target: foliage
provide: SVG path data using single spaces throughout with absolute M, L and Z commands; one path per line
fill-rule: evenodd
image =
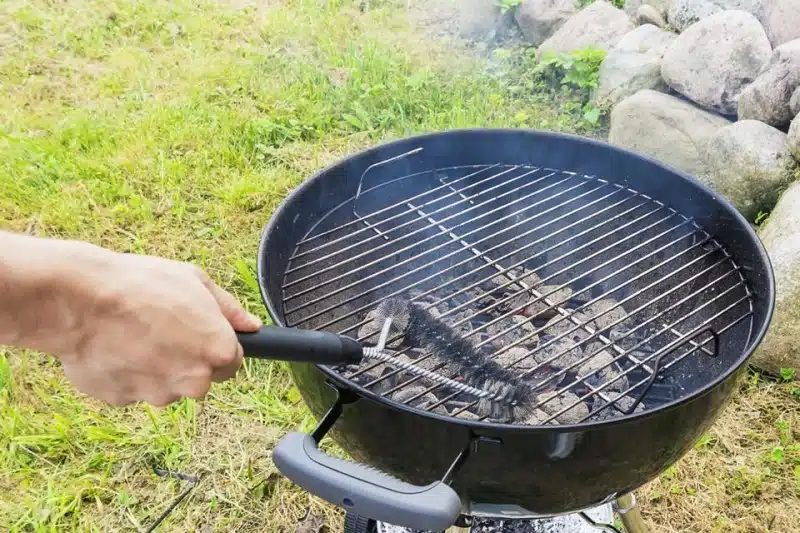
M 598 84 L 600 67 L 607 54 L 604 50 L 596 48 L 587 48 L 568 53 L 547 53 L 533 71 L 540 74 L 554 73 L 561 80 L 561 84 L 580 89 L 595 89 Z
M 556 82 L 566 88 L 576 91 L 576 96 L 582 100 L 583 104 L 582 110 L 584 122 L 592 126 L 599 124 L 602 112 L 590 99 L 592 90 L 597 88 L 599 80 L 599 69 L 607 54 L 604 50 L 595 48 L 587 48 L 567 53 L 549 53 L 544 56 L 533 69 L 534 74 L 551 83 Z
M 788 382 L 793 381 L 797 374 L 796 369 L 792 368 L 780 368 L 780 376 L 782 380 Z
M 495 0 L 495 4 L 500 10 L 504 14 L 508 13 L 518 8 L 522 4 L 523 0 Z

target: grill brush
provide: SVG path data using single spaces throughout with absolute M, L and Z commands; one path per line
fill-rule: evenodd
M 416 306 L 396 300 L 388 300 L 377 309 L 384 321 L 377 345 L 372 347 L 363 345 L 349 337 L 332 333 L 291 328 L 262 327 L 258 332 L 236 334 L 246 357 L 328 365 L 357 365 L 365 358 L 384 363 L 476 397 L 486 404 L 486 410 L 498 416 L 502 412 L 507 412 L 516 402 L 519 391 L 517 387 L 507 385 L 513 381 L 513 376 L 505 377 L 512 372 L 496 366 L 487 372 L 488 365 L 486 361 L 478 362 L 481 358 L 471 344 L 459 338 L 444 324 Z M 409 340 L 429 350 L 448 364 L 454 364 L 466 382 L 457 381 L 394 357 L 384 348 L 393 322 L 404 331 Z

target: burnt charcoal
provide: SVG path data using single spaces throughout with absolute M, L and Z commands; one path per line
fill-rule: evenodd
M 611 329 L 607 334 L 608 338 L 614 342 L 618 346 L 626 350 L 631 350 L 645 338 L 642 330 L 638 330 L 630 334 L 630 330 L 621 324 Z M 647 344 L 643 344 L 637 347 L 637 350 L 643 350 L 647 349 Z
M 446 415 L 451 414 L 443 404 L 437 405 L 431 409 L 430 407 L 440 402 L 439 398 L 431 392 L 428 392 L 422 397 L 417 401 L 420 402 L 416 405 L 414 407 L 439 414 Z
M 445 403 L 450 413 L 459 418 L 470 420 L 479 420 L 482 418 L 475 412 L 476 406 L 470 406 L 471 402 L 459 401 L 454 400 Z M 466 408 L 465 410 L 461 411 L 462 408 Z
M 618 407 L 626 412 L 628 412 L 633 405 L 636 400 L 634 397 L 627 395 L 619 397 L 612 397 L 612 400 L 616 399 L 616 404 Z M 645 410 L 644 402 L 640 402 L 634 410 L 634 413 L 639 413 Z
M 433 293 L 427 293 L 427 295 L 425 291 L 418 289 L 411 289 L 409 292 L 409 297 L 414 300 L 414 303 L 424 305 L 429 305 L 435 302 L 436 299 Z
M 518 313 L 522 313 L 528 304 L 530 296 L 527 292 L 518 292 L 516 293 L 511 293 L 505 297 L 510 296 L 510 299 L 497 307 L 497 309 L 501 314 L 512 313 L 516 314 Z
M 584 381 L 593 386 L 598 387 L 606 383 L 613 382 L 603 391 L 622 391 L 628 388 L 628 381 L 627 376 L 622 375 L 622 371 L 620 370 L 611 353 L 604 349 L 602 343 L 594 343 L 586 347 L 584 354 L 587 356 L 593 354 L 590 359 L 581 365 L 577 372 L 579 376 L 584 377 Z
M 518 315 L 513 315 L 499 320 L 486 328 L 486 332 L 492 337 L 498 336 L 492 341 L 499 348 L 520 341 L 522 346 L 535 346 L 538 342 L 538 337 L 535 332 L 536 328 L 526 317 Z
M 469 319 L 472 313 L 465 310 L 454 315 L 446 316 L 443 320 L 455 331 L 461 334 L 461 336 L 467 336 L 472 330 L 472 326 Z M 460 324 L 456 326 L 460 322 Z
M 512 368 L 521 371 L 527 370 L 533 368 L 538 364 L 536 360 L 531 354 L 529 350 L 518 346 L 500 351 L 494 355 L 493 359 L 497 364 L 507 368 Z
M 540 409 L 530 409 L 526 410 L 518 409 L 515 418 L 515 423 L 534 426 L 543 425 L 549 416 L 548 414 Z
M 543 285 L 536 290 L 554 305 L 556 306 L 563 307 L 568 304 L 573 294 L 573 290 L 566 286 L 558 289 L 557 286 Z
M 558 314 L 556 310 L 548 305 L 540 298 L 534 296 L 530 296 L 527 304 L 522 313 L 526 316 L 532 318 L 536 318 L 544 320 L 550 319 Z
M 576 402 L 578 403 L 565 412 L 557 416 L 555 420 L 561 424 L 574 424 L 578 423 L 589 415 L 589 408 L 584 402 L 580 401 L 577 395 L 569 392 L 565 392 L 557 395 L 551 393 L 538 395 L 536 398 L 537 403 L 549 400 L 539 408 L 550 416 L 552 416 Z
M 468 339 L 474 349 L 481 353 L 485 357 L 491 357 L 495 351 L 495 347 L 492 342 L 488 342 L 491 337 L 489 333 L 485 330 L 472 334 Z
M 515 312 L 522 309 L 528 300 L 529 296 L 527 292 L 519 285 L 511 282 L 511 278 L 501 275 L 499 275 L 481 284 L 480 288 L 481 292 L 478 302 L 481 307 L 485 309 L 491 308 L 491 312 L 502 314 L 511 312 Z
M 577 363 L 583 356 L 583 352 L 580 346 L 567 337 L 563 337 L 557 340 L 553 341 L 553 337 L 547 336 L 540 339 L 540 347 L 535 350 L 532 355 L 540 363 L 545 363 L 557 369 L 562 369 L 571 367 Z
M 536 288 L 541 282 L 541 278 L 535 271 L 519 267 L 510 269 L 510 273 L 517 281 L 526 285 L 530 288 Z
M 392 400 L 399 403 L 406 403 L 411 406 L 428 411 L 428 406 L 435 404 L 439 401 L 437 397 L 430 392 L 426 392 L 427 387 L 417 384 L 413 384 L 396 391 L 392 396 Z M 450 414 L 443 405 L 434 408 L 433 411 L 442 414 Z
M 557 337 L 568 332 L 570 332 L 562 338 L 569 339 L 576 343 L 578 343 L 589 337 L 589 333 L 584 328 L 577 325 L 569 318 L 558 315 L 549 320 L 545 325 L 544 334 Z M 586 324 L 590 323 L 589 317 L 579 312 L 571 315 L 572 319 L 578 320 L 581 324 Z
M 599 300 L 586 306 L 583 311 L 587 315 L 591 317 L 595 328 L 599 330 L 604 330 L 609 328 L 616 323 L 620 322 L 613 327 L 620 327 L 628 317 L 627 312 L 621 307 L 615 299 L 608 298 Z M 606 313 L 599 316 L 602 313 Z

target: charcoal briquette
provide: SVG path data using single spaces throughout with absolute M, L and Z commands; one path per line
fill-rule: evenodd
M 610 384 L 606 390 L 613 391 L 620 391 L 628 389 L 628 383 L 627 376 L 623 375 L 613 357 L 608 351 L 604 349 L 602 343 L 594 343 L 586 347 L 584 352 L 586 356 L 593 354 L 590 359 L 581 365 L 577 372 L 579 376 L 584 377 L 586 382 L 595 387 L 608 383 Z
M 595 328 L 603 331 L 618 322 L 620 323 L 613 327 L 620 327 L 623 322 L 628 318 L 628 314 L 616 300 L 609 298 L 605 298 L 597 301 L 586 306 L 583 311 L 587 315 L 591 318 Z M 606 313 L 599 316 L 602 313 Z
M 578 401 L 578 403 L 565 412 L 556 417 L 556 421 L 561 424 L 576 424 L 589 415 L 589 409 L 585 402 L 579 400 L 578 396 L 569 392 L 564 392 L 560 394 L 549 393 L 536 396 L 537 403 L 549 400 L 539 408 L 550 416 L 554 415 L 560 411 Z
M 537 366 L 537 360 L 531 355 L 530 350 L 519 346 L 501 350 L 492 359 L 499 365 L 521 371 L 527 370 Z

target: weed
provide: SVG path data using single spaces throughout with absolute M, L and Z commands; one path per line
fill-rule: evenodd
M 786 382 L 792 381 L 796 378 L 797 373 L 796 369 L 792 368 L 780 368 L 780 376 L 782 380 Z
M 584 90 L 597 88 L 599 78 L 599 69 L 607 53 L 603 49 L 588 48 L 566 53 L 558 53 L 550 52 L 545 55 L 534 69 L 534 73 L 559 80 L 562 85 Z
M 515 10 L 522 4 L 523 0 L 495 0 L 495 5 L 500 9 L 501 13 L 506 14 Z

